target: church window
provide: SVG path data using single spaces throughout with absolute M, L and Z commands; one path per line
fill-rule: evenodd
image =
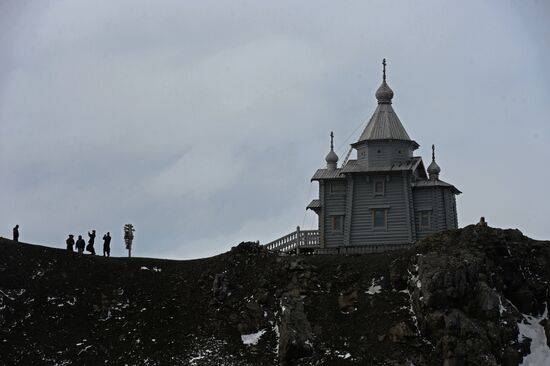
M 383 229 L 387 228 L 387 209 L 373 209 L 372 211 L 373 223 L 373 227 L 376 229 Z
M 332 215 L 331 218 L 332 232 L 335 233 L 341 233 L 343 230 L 343 226 L 344 216 L 342 215 Z
M 420 211 L 419 215 L 420 215 L 419 219 L 421 228 L 431 228 L 431 211 Z
M 385 185 L 383 180 L 375 180 L 374 183 L 374 194 L 377 195 L 383 195 L 385 192 Z

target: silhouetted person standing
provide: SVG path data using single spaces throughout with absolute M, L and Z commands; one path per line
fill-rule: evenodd
M 80 236 L 79 234 L 78 239 L 76 242 L 76 247 L 79 254 L 83 254 L 85 246 L 85 242 L 81 235 Z
M 16 225 L 13 229 L 13 241 L 18 242 L 19 236 L 19 225 Z
M 72 234 L 71 233 L 66 241 L 67 247 L 67 251 L 72 252 L 74 252 L 73 245 L 74 247 L 75 242 L 74 238 Z
M 96 232 L 95 230 L 92 230 L 91 234 L 89 231 L 88 234 L 89 238 L 88 245 L 85 249 L 91 253 L 91 255 L 95 255 L 94 242 L 95 242 Z
M 103 249 L 103 256 L 106 257 L 104 256 L 110 257 L 110 247 L 111 237 L 109 232 L 107 232 L 103 237 L 104 242 Z

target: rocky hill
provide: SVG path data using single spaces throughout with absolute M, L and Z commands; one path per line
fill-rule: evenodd
M 61 250 L 0 239 L 0 365 L 406 365 L 547 365 L 550 359 L 550 324 L 547 320 L 548 289 L 550 276 L 550 243 L 531 240 L 517 231 L 470 226 L 460 230 L 444 232 L 427 238 L 408 251 L 358 256 L 286 256 L 272 253 L 253 243 L 243 243 L 216 257 L 187 261 L 176 261 L 140 258 L 110 258 L 81 256 Z

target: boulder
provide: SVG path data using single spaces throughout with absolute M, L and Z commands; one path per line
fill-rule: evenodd
M 357 289 L 350 288 L 346 291 L 340 294 L 338 298 L 338 302 L 339 308 L 342 313 L 348 314 L 353 312 L 357 309 L 358 297 L 358 293 Z
M 283 365 L 288 365 L 292 364 L 294 360 L 311 356 L 313 353 L 313 334 L 311 326 L 304 311 L 304 306 L 301 297 L 293 293 L 285 293 L 281 298 L 281 314 L 279 328 L 279 348 L 278 346 L 279 357 Z
M 388 334 L 393 343 L 405 343 L 406 339 L 406 338 L 415 336 L 415 334 L 405 322 L 400 322 L 395 325 L 389 329 Z

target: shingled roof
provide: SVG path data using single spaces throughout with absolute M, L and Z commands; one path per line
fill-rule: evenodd
M 383 172 L 400 171 L 415 170 L 419 165 L 422 161 L 421 157 L 414 157 L 411 159 L 406 161 L 402 161 L 396 162 L 388 166 L 374 167 L 369 166 L 366 161 L 356 160 L 349 160 L 345 166 L 339 170 L 341 174 L 352 173 L 375 172 Z
M 319 199 L 315 199 L 310 202 L 310 203 L 306 208 L 306 209 L 310 209 L 314 210 L 322 208 L 322 207 L 321 203 Z
M 367 140 L 385 140 L 389 139 L 411 141 L 411 139 L 399 119 L 392 107 L 391 104 L 379 104 L 369 121 L 365 129 L 357 142 L 361 142 Z
M 345 179 L 345 177 L 340 174 L 342 169 L 340 168 L 336 168 L 338 169 L 318 169 L 315 173 L 313 177 L 312 176 L 311 181 L 319 180 L 332 179 Z
M 373 140 L 395 140 L 412 141 L 399 119 L 392 106 L 392 100 L 394 95 L 393 91 L 386 82 L 385 61 L 384 66 L 383 81 L 375 94 L 378 102 L 378 106 L 369 121 L 365 129 L 356 144 L 366 141 Z
M 459 190 L 453 185 L 438 179 L 439 180 L 432 180 L 418 181 L 411 184 L 412 187 L 415 188 L 434 187 L 436 186 L 450 188 L 457 195 L 463 193 Z

